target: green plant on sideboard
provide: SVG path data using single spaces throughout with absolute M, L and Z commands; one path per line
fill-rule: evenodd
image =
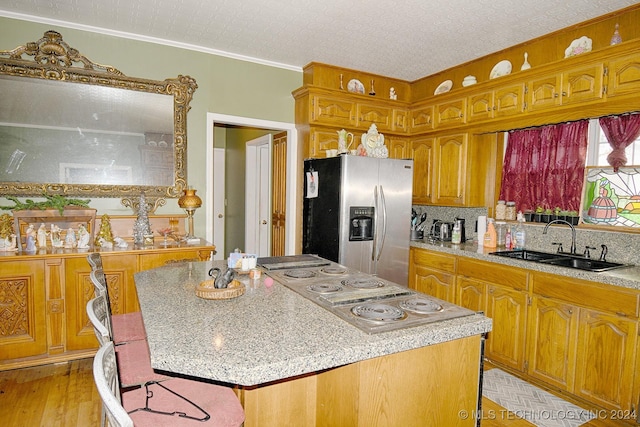
M 6 196 L 7 199 L 14 202 L 15 206 L 0 206 L 0 209 L 5 210 L 34 210 L 57 209 L 62 216 L 65 207 L 68 206 L 89 207 L 90 200 L 85 200 L 70 198 L 60 195 L 48 195 L 44 194 L 43 196 L 46 200 L 38 202 L 28 199 L 23 202 L 19 201 L 16 197 L 10 196 Z

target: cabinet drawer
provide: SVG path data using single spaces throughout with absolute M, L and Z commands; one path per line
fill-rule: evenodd
M 527 271 L 514 267 L 500 265 L 495 263 L 485 262 L 464 258 L 460 258 L 458 262 L 458 275 L 481 280 L 487 282 L 506 286 L 518 290 L 528 290 L 528 275 Z
M 558 299 L 579 305 L 628 317 L 638 318 L 639 313 L 640 292 L 602 284 L 542 273 L 534 273 L 532 277 L 533 292 L 544 296 Z
M 437 253 L 425 250 L 412 248 L 411 251 L 412 261 L 417 265 L 433 268 L 449 272 L 455 272 L 455 256 Z

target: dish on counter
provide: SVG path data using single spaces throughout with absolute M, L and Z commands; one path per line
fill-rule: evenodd
M 592 51 L 592 40 L 585 36 L 580 37 L 580 38 L 573 40 L 569 46 L 565 51 L 565 58 L 575 56 L 584 53 Z
M 365 90 L 364 86 L 359 80 L 355 79 L 352 79 L 348 82 L 347 87 L 348 91 L 351 92 L 355 93 L 364 94 Z
M 490 79 L 492 79 L 510 74 L 512 70 L 512 65 L 510 61 L 506 60 L 501 60 L 503 61 L 498 62 L 493 68 L 490 73 Z
M 439 85 L 434 92 L 434 95 L 436 95 L 448 92 L 451 90 L 453 84 L 452 80 L 446 80 Z

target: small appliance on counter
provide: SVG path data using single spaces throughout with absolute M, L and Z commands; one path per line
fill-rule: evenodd
M 465 219 L 456 217 L 454 220 L 454 228 L 455 226 L 459 227 L 460 231 L 460 243 L 465 243 L 466 239 L 465 230 Z
M 451 241 L 452 233 L 454 224 L 451 222 L 442 221 L 434 218 L 430 233 L 430 239 L 438 241 Z

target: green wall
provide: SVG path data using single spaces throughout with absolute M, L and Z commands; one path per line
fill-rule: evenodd
M 302 72 L 294 71 L 252 63 L 185 49 L 45 24 L 0 17 L 0 50 L 8 50 L 40 39 L 48 29 L 61 32 L 64 41 L 94 62 L 113 66 L 128 76 L 162 80 L 180 75 L 189 75 L 195 79 L 198 85 L 188 115 L 187 128 L 188 148 L 187 153 L 188 183 L 195 188 L 205 204 L 206 118 L 207 112 L 289 123 L 294 123 L 294 100 L 290 92 L 302 86 Z M 98 209 L 100 214 L 105 213 L 112 215 L 131 215 L 131 210 L 121 207 L 119 199 L 92 199 L 91 206 Z M 200 236 L 205 236 L 204 210 L 195 214 L 195 233 Z M 169 199 L 167 205 L 160 208 L 156 213 L 160 214 L 181 212 L 176 203 Z M 0 205 L 12 205 L 5 199 L 0 197 Z

